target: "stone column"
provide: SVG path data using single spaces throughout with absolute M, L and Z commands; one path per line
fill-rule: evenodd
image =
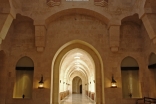
M 34 22 L 35 28 L 35 46 L 37 47 L 37 51 L 39 52 L 43 52 L 45 48 L 46 40 L 46 24 L 45 26 L 44 21 L 38 22 L 40 21 L 36 21 Z
M 117 52 L 119 49 L 120 33 L 120 25 L 111 25 L 109 28 L 109 38 L 110 48 L 112 52 Z
M 156 43 L 156 21 L 155 17 L 156 19 L 156 14 L 154 13 L 145 13 L 141 18 L 145 27 L 148 34 L 150 38 L 153 42 L 155 45 Z

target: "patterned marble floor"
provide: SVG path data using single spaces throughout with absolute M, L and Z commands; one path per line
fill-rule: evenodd
M 94 101 L 93 103 L 90 99 L 89 101 L 89 97 L 88 99 L 87 96 L 80 94 L 73 94 L 71 95 L 70 95 L 63 100 L 60 104 L 94 104 Z

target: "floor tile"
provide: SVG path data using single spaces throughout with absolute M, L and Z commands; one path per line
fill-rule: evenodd
M 72 94 L 70 95 L 63 100 L 62 100 L 60 104 L 94 104 L 94 102 L 90 100 L 87 96 L 80 94 Z

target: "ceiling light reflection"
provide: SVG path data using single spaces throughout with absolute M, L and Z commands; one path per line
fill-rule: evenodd
M 81 63 L 77 62 L 74 64 L 78 65 Z
M 75 56 L 74 59 L 80 59 L 80 57 L 79 56 Z

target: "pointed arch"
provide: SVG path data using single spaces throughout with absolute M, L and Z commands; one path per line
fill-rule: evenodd
M 138 62 L 132 57 L 130 56 L 128 56 L 124 58 L 121 63 L 121 67 L 138 67 Z
M 52 65 L 51 69 L 52 73 L 51 82 L 51 93 L 50 104 L 57 104 L 59 101 L 59 86 L 58 88 L 59 84 L 59 65 L 63 56 L 70 50 L 75 48 L 79 48 L 84 50 L 90 54 L 93 59 L 93 60 L 97 60 L 93 62 L 95 62 L 95 70 L 96 68 L 95 75 L 95 80 L 96 84 L 95 88 L 96 92 L 96 103 L 104 103 L 104 82 L 102 82 L 103 76 L 104 75 L 103 70 L 103 64 L 102 59 L 100 55 L 94 47 L 87 43 L 83 41 L 79 40 L 74 40 L 72 41 L 71 41 L 63 45 L 56 53 L 52 61 Z
M 122 83 L 122 88 L 123 98 L 137 98 L 141 97 L 140 90 L 139 74 L 139 68 L 138 63 L 133 57 L 129 56 L 128 56 L 124 58 L 121 63 L 121 67 Z
M 156 54 L 152 52 L 149 57 L 149 64 L 148 65 L 149 67 L 154 65 L 155 63 L 156 65 Z
M 14 85 L 14 89 L 13 98 L 32 98 L 32 94 L 33 82 L 34 66 L 34 63 L 31 58 L 30 58 L 26 56 L 25 56 L 21 58 L 20 58 L 17 63 L 16 66 L 16 81 Z

